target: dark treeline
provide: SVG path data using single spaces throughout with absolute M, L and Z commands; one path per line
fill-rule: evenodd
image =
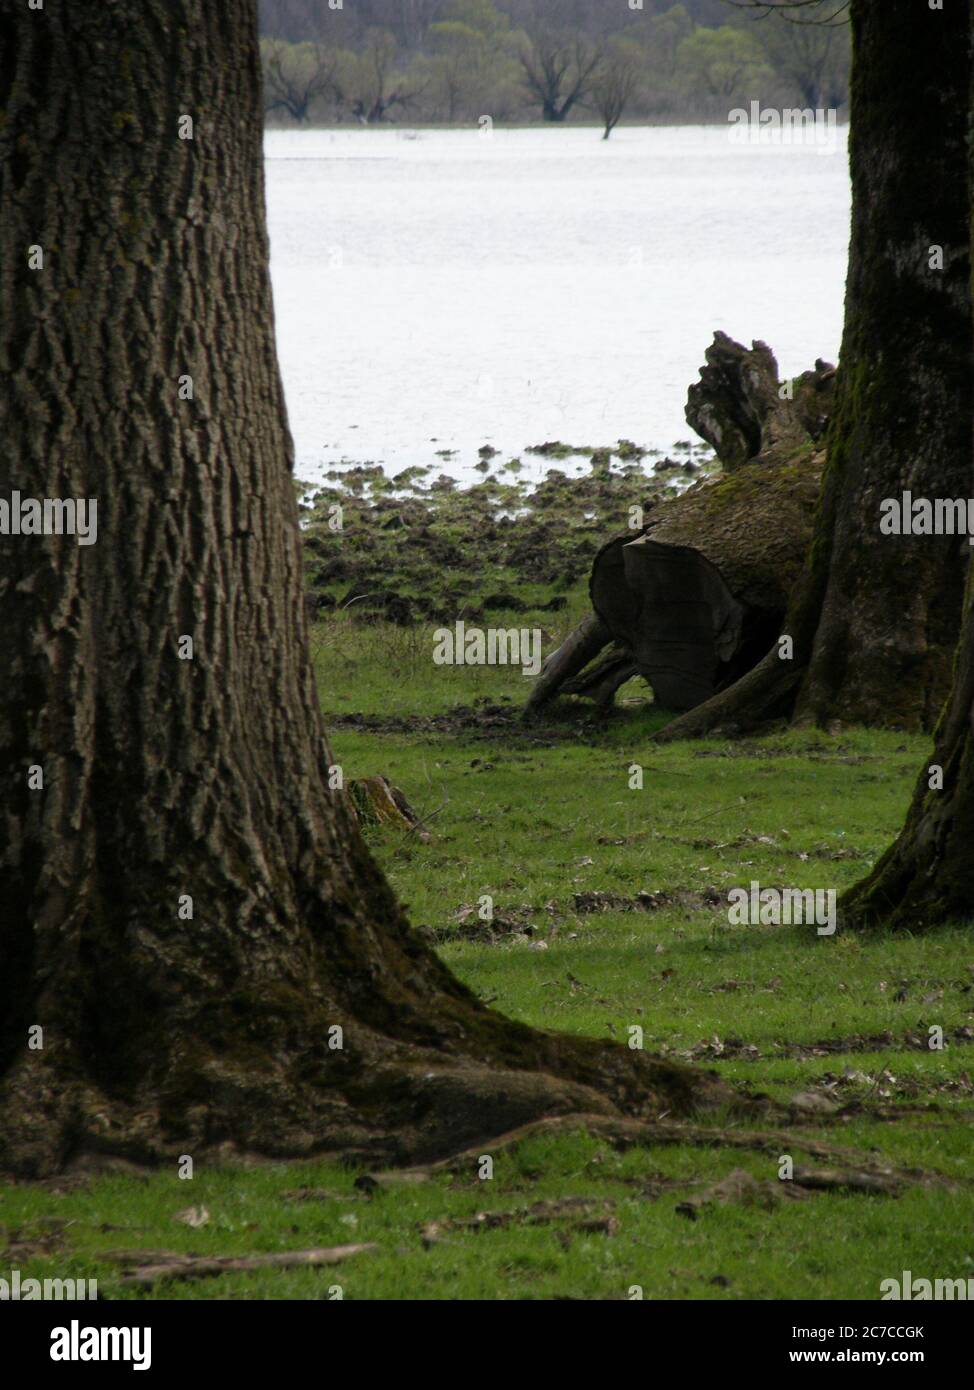
M 620 120 L 725 119 L 729 109 L 756 99 L 766 106 L 842 109 L 848 94 L 849 38 L 834 0 L 823 0 L 801 14 L 817 22 L 795 23 L 788 14 L 750 11 L 725 0 L 645 0 L 635 9 L 625 0 L 260 0 L 266 108 L 272 121 L 291 122 L 390 121 L 468 123 L 487 117 L 500 122 L 588 120 L 602 123 L 607 135 Z
M 260 0 L 261 34 L 294 43 L 324 38 L 354 47 L 360 45 L 369 28 L 383 28 L 393 34 L 398 46 L 408 51 L 422 50 L 430 28 L 450 6 L 443 0 L 344 0 L 341 8 L 330 9 L 328 0 Z M 528 28 L 540 18 L 591 36 L 625 29 L 641 14 L 630 9 L 627 0 L 502 0 L 497 7 L 509 17 L 512 27 Z M 694 24 L 717 27 L 729 21 L 727 0 L 684 0 L 682 7 Z M 672 0 L 645 0 L 641 13 L 653 17 L 674 8 Z

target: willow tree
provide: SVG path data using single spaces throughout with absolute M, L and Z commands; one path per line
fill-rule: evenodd
M 0 639 L 4 676 L 0 730 L 0 1169 L 38 1175 L 95 1152 L 148 1161 L 209 1150 L 295 1155 L 339 1149 L 398 1160 L 444 1152 L 538 1117 L 566 1112 L 633 1113 L 657 1106 L 683 1113 L 718 1088 L 693 1072 L 617 1046 L 532 1031 L 486 1009 L 416 936 L 362 841 L 331 769 L 309 659 L 289 437 L 275 351 L 262 171 L 262 114 L 255 0 L 136 0 L 29 8 L 19 0 L 0 2 L 0 277 L 0 384 L 9 498 L 98 500 L 95 544 L 62 533 L 0 537 Z
M 944 0 L 943 10 L 910 0 L 851 0 L 852 52 L 849 153 L 852 188 L 852 225 L 843 338 L 823 489 L 808 564 L 782 632 L 793 642 L 773 648 L 743 680 L 670 724 L 660 735 L 663 740 L 700 735 L 719 728 L 745 730 L 781 714 L 823 724 L 833 720 L 916 729 L 932 729 L 946 697 L 958 633 L 969 548 L 966 537 L 885 533 L 881 526 L 884 500 L 973 498 L 970 436 L 972 352 L 970 185 L 967 154 L 972 69 L 970 0 Z M 801 246 L 796 246 L 796 274 L 800 274 Z

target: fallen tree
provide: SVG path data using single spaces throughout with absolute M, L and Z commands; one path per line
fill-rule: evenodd
M 825 461 L 819 443 L 826 424 L 835 369 L 823 362 L 791 383 L 780 384 L 776 360 L 767 345 L 756 341 L 749 350 L 718 332 L 707 354 L 700 381 L 689 390 L 687 421 L 714 447 L 724 470 L 719 478 L 703 481 L 678 497 L 653 504 L 640 534 L 627 533 L 609 541 L 595 557 L 589 586 L 593 611 L 546 662 L 527 706 L 533 711 L 560 693 L 586 695 L 605 707 L 622 684 L 638 673 L 652 686 L 657 702 L 671 710 L 688 710 L 742 677 L 767 653 L 777 639 L 809 545 Z

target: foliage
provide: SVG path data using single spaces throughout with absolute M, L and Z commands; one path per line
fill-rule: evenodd
M 756 23 L 753 15 L 718 2 L 683 0 L 657 12 L 589 6 L 581 0 L 568 9 L 549 0 L 408 0 L 392 11 L 382 3 L 361 1 L 357 6 L 293 16 L 286 22 L 272 4 L 265 4 L 262 49 L 267 113 L 271 119 L 326 123 L 354 119 L 368 124 L 406 118 L 413 122 L 474 123 L 488 115 L 493 122 L 539 120 L 558 123 L 596 117 L 609 132 L 621 118 L 724 120 L 730 107 L 757 97 L 766 106 L 841 107 L 847 99 L 849 51 L 848 25 L 795 25 L 776 12 Z
M 680 42 L 676 55 L 677 70 L 688 89 L 719 100 L 723 108 L 754 97 L 772 80 L 773 74 L 759 43 L 750 33 L 726 27 L 712 30 L 700 28 Z

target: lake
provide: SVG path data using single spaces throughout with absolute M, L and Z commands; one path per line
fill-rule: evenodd
M 682 415 L 687 392 L 717 327 L 743 342 L 762 337 L 774 349 L 783 372 L 794 375 L 822 357 L 835 362 L 840 342 L 850 211 L 845 129 L 835 149 L 734 145 L 725 127 L 622 127 L 605 143 L 593 127 L 502 130 L 349 129 L 268 132 L 264 140 L 278 345 L 299 476 L 313 481 L 340 460 L 383 462 L 388 471 L 433 462 L 457 478 L 469 478 L 480 447 L 489 444 L 507 458 L 548 440 L 603 447 L 623 438 L 661 451 L 692 435 Z

